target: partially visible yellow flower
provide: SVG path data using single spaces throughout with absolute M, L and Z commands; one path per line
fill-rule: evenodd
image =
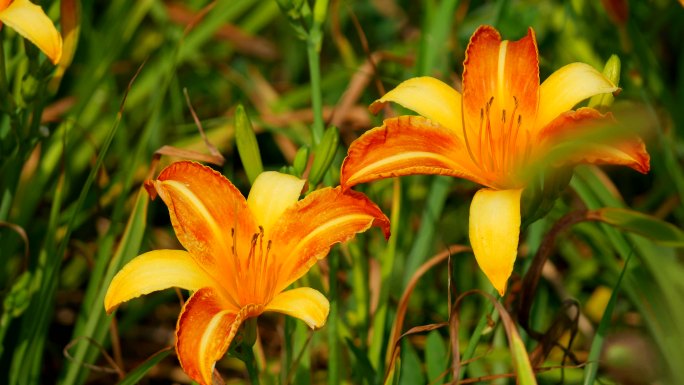
M 389 237 L 389 221 L 379 208 L 362 194 L 337 188 L 326 188 L 313 192 L 298 202 L 305 181 L 292 176 L 275 172 L 264 172 L 256 178 L 247 201 L 228 179 L 212 169 L 193 162 L 177 162 L 164 169 L 156 180 L 148 183 L 148 190 L 153 197 L 158 194 L 168 206 L 173 227 L 180 242 L 187 250 L 155 250 L 139 256 L 130 262 L 113 278 L 105 298 L 105 310 L 110 313 L 121 303 L 144 294 L 172 287 L 180 287 L 194 292 L 182 309 L 176 328 L 176 351 L 182 367 L 191 378 L 204 385 L 212 383 L 212 373 L 215 363 L 225 354 L 241 324 L 247 319 L 268 311 L 284 313 L 301 319 L 314 329 L 325 325 L 330 304 L 323 294 L 311 288 L 303 287 L 286 290 L 289 285 L 302 276 L 320 259 L 325 257 L 333 244 L 346 241 L 375 224 Z
M 44 12 L 40 6 L 32 3 L 28 0 L 0 0 L 0 22 L 10 27 L 37 46 L 54 64 L 58 63 L 62 54 L 62 40 L 61 36 L 50 19 Z
M 578 103 L 594 95 L 615 92 L 618 88 L 599 72 L 584 63 L 568 64 L 554 73 L 540 85 L 539 80 L 538 54 L 534 31 L 529 29 L 527 36 L 517 41 L 502 41 L 498 32 L 492 27 L 482 26 L 474 33 L 467 48 L 463 79 L 463 95 L 439 80 L 429 77 L 412 78 L 400 84 L 369 107 L 375 113 L 387 102 L 395 102 L 423 116 L 403 116 L 385 120 L 383 126 L 372 129 L 352 143 L 342 167 L 340 184 L 345 188 L 387 177 L 415 174 L 439 174 L 465 178 L 487 187 L 478 191 L 472 201 L 470 212 L 469 237 L 478 264 L 495 288 L 503 295 L 516 258 L 521 224 L 520 201 L 522 192 L 528 183 L 529 169 L 545 159 L 553 148 L 591 128 L 591 122 L 612 119 L 591 108 L 571 109 Z M 649 171 L 649 156 L 642 141 L 638 137 L 609 145 L 597 142 L 570 155 L 562 161 L 569 164 L 584 163 L 625 165 L 643 173 Z

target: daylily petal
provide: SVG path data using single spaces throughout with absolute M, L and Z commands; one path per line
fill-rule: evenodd
M 387 102 L 395 102 L 451 130 L 459 137 L 463 136 L 461 109 L 461 96 L 459 92 L 442 81 L 435 78 L 425 76 L 408 79 L 371 104 L 368 109 L 373 113 L 377 113 Z
M 307 323 L 307 325 L 313 329 L 321 328 L 325 325 L 329 312 L 330 305 L 328 299 L 321 293 L 313 288 L 303 287 L 282 292 L 274 297 L 269 304 L 265 307 L 264 311 L 274 311 L 298 318 Z
M 520 207 L 520 199 L 523 189 L 503 190 L 480 189 L 475 195 L 471 203 L 469 223 L 469 236 L 473 252 L 480 267 L 497 291 L 503 296 L 506 290 L 507 281 L 512 272 L 517 253 L 521 220 Z
M 212 374 L 215 362 L 223 356 L 234 338 L 241 324 L 246 318 L 260 314 L 260 309 L 242 309 L 239 313 L 235 312 L 217 292 L 211 288 L 202 288 L 193 294 L 184 306 L 176 326 L 176 351 L 183 370 L 194 380 L 203 385 L 212 385 Z
M 179 240 L 197 262 L 217 280 L 232 286 L 234 280 L 225 278 L 235 276 L 235 260 L 229 256 L 248 254 L 252 236 L 259 231 L 257 226 L 244 198 L 231 182 L 222 175 L 208 167 L 192 162 L 176 162 L 163 170 L 157 180 L 148 183 L 148 190 L 153 196 L 156 191 L 168 206 L 172 224 Z M 234 244 L 237 251 L 231 250 Z
M 148 293 L 172 287 L 177 287 L 194 291 L 206 286 L 210 286 L 214 282 L 210 275 L 200 267 L 186 251 L 178 250 L 155 250 L 141 255 L 135 258 L 128 263 L 115 275 L 110 284 L 104 302 L 106 311 L 110 313 L 120 304 L 129 300 Z
M 307 272 L 316 261 L 326 256 L 333 244 L 349 240 L 357 233 L 362 232 L 373 226 L 379 226 L 389 238 L 389 221 L 379 208 L 364 195 L 354 191 L 343 192 L 341 187 L 316 190 L 283 213 L 281 220 L 275 223 L 272 238 L 273 243 L 270 259 L 277 281 L 274 292 L 278 293 Z
M 265 231 L 269 232 L 273 225 L 287 208 L 297 202 L 304 186 L 305 181 L 294 176 L 271 171 L 261 173 L 254 182 L 247 199 L 247 203 L 258 224 L 264 227 Z
M 463 103 L 465 124 L 470 136 L 479 132 L 483 126 L 483 114 L 491 116 L 484 117 L 496 123 L 491 125 L 494 138 L 500 138 L 508 126 L 504 124 L 498 124 L 505 112 L 508 121 L 513 122 L 518 120 L 517 116 L 521 116 L 521 129 L 525 130 L 533 125 L 538 106 L 539 71 L 537 46 L 534 31 L 530 28 L 527 35 L 518 41 L 502 41 L 498 31 L 490 26 L 481 26 L 473 35 L 468 46 L 464 63 L 463 86 Z
M 559 160 L 563 163 L 576 164 L 584 163 L 627 166 L 641 173 L 647 173 L 650 168 L 650 157 L 642 140 L 633 134 L 627 137 L 611 137 L 610 142 L 590 143 L 580 142 L 576 151 L 567 151 L 569 155 Z M 570 111 L 563 113 L 546 126 L 540 134 L 540 139 L 552 145 L 562 145 L 566 141 L 572 141 L 573 137 L 581 139 L 581 135 L 586 134 L 586 130 L 595 129 L 601 129 L 601 124 L 617 124 L 611 114 L 604 115 L 592 108 L 581 108 L 576 111 Z
M 341 170 L 340 184 L 346 189 L 358 184 L 390 177 L 418 174 L 437 174 L 465 178 L 484 185 L 489 184 L 477 167 L 473 164 L 463 143 L 453 132 L 422 117 L 416 116 L 402 116 L 385 120 L 383 126 L 369 130 L 351 144 Z
M 44 12 L 40 6 L 34 4 L 27 0 L 13 0 L 5 10 L 0 11 L 0 21 L 13 29 L 18 33 L 30 41 L 46 54 L 53 64 L 59 63 L 62 53 L 62 40 L 61 36 L 50 19 Z
M 571 110 L 576 104 L 592 96 L 605 93 L 612 93 L 619 89 L 607 77 L 586 63 L 573 63 L 565 66 L 556 71 L 543 82 L 539 89 L 540 98 L 539 109 L 537 117 L 536 126 L 541 130 L 554 119 L 564 112 Z

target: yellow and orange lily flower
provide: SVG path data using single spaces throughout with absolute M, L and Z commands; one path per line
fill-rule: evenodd
M 486 187 L 475 193 L 470 210 L 469 237 L 478 264 L 498 292 L 503 295 L 516 258 L 521 224 L 520 197 L 527 184 L 530 166 L 537 166 L 554 145 L 561 144 L 564 139 L 590 127 L 589 123 L 612 118 L 590 108 L 571 109 L 578 103 L 594 95 L 614 92 L 618 89 L 610 80 L 590 66 L 582 63 L 568 64 L 554 73 L 540 85 L 537 48 L 534 31 L 530 28 L 527 35 L 518 41 L 502 41 L 498 31 L 488 26 L 481 26 L 473 35 L 467 48 L 463 78 L 463 95 L 438 79 L 427 77 L 412 78 L 400 84 L 370 106 L 372 112 L 378 112 L 386 102 L 395 102 L 423 116 L 402 116 L 385 120 L 382 126 L 366 132 L 351 145 L 341 171 L 341 185 L 345 188 L 382 178 L 414 174 L 439 174 L 468 179 Z M 625 165 L 643 173 L 649 171 L 649 157 L 642 140 L 629 138 L 612 145 L 598 143 L 573 154 L 565 163 L 584 163 Z
M 227 351 L 239 327 L 245 320 L 268 311 L 282 313 L 299 318 L 313 328 L 320 328 L 325 324 L 329 310 L 329 301 L 319 291 L 305 287 L 286 290 L 289 285 L 302 276 L 320 259 L 326 256 L 333 244 L 346 241 L 374 225 L 380 227 L 389 237 L 389 221 L 379 208 L 362 194 L 337 188 L 326 188 L 312 192 L 302 200 L 298 200 L 305 182 L 293 176 L 274 172 L 263 172 L 255 181 L 247 199 L 220 173 L 194 162 L 177 162 L 164 169 L 156 180 L 148 182 L 148 190 L 153 197 L 158 194 L 168 206 L 173 227 L 179 240 L 186 250 L 156 250 L 140 255 L 127 264 L 112 280 L 105 298 L 105 309 L 109 314 L 121 303 L 147 293 L 172 287 L 183 288 L 194 292 L 184 306 L 178 319 L 176 331 L 176 351 L 182 367 L 191 378 L 203 384 L 211 384 L 214 365 Z
M 0 22 L 9 26 L 22 36 L 30 41 L 46 54 L 53 64 L 57 64 L 61 58 L 62 52 L 62 38 L 52 22 L 42 9 L 41 7 L 27 0 L 0 0 Z

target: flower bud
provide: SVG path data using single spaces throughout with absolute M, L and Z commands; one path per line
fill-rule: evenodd
M 309 182 L 314 186 L 318 184 L 325 174 L 334 159 L 337 150 L 339 139 L 338 129 L 332 125 L 325 132 L 321 141 L 316 148 L 315 155 L 309 177 Z
M 603 70 L 603 74 L 609 79 L 612 84 L 619 85 L 620 80 L 621 62 L 617 55 L 611 55 L 611 56 L 606 63 Z M 611 106 L 614 100 L 613 94 L 609 93 L 596 95 L 590 99 L 588 105 L 590 107 L 595 108 L 600 110 L 605 109 Z

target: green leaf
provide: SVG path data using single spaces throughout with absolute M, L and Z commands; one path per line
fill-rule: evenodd
M 596 334 L 592 342 L 584 373 L 584 380 L 583 384 L 588 385 L 595 383 L 596 375 L 599 364 L 598 364 L 605 336 L 610 325 L 614 307 L 619 289 L 631 258 L 631 254 L 625 262 L 624 266 L 616 283 L 598 326 Z
M 402 360 L 400 371 L 399 385 L 407 385 L 424 384 L 425 380 L 422 371 L 420 358 L 407 338 L 402 341 L 402 348 L 401 352 Z
M 448 354 L 445 344 L 440 334 L 436 329 L 428 333 L 425 348 L 425 358 L 427 374 L 429 383 L 441 383 L 445 381 L 441 380 L 437 380 L 442 377 L 446 370 L 448 362 L 447 360 Z
M 251 184 L 253 183 L 257 176 L 263 172 L 263 167 L 260 152 L 254 131 L 250 120 L 244 108 L 241 104 L 236 107 L 235 117 L 236 143 L 239 155 L 246 173 Z
M 528 354 L 524 344 L 518 332 L 509 334 L 509 339 L 511 344 L 510 348 L 517 376 L 518 383 L 522 385 L 537 384 L 535 375 L 530 363 Z
M 359 370 L 359 373 L 352 373 L 352 376 L 359 376 L 364 379 L 364 383 L 371 384 L 375 384 L 375 376 L 376 374 L 368 357 L 364 351 L 355 345 L 353 341 L 349 338 L 345 338 L 347 345 L 351 351 L 353 355 L 356 360 L 354 367 Z
M 634 233 L 648 238 L 661 245 L 672 247 L 684 247 L 684 231 L 677 227 L 669 223 L 652 216 L 631 210 L 620 208 L 602 208 L 592 212 L 592 218 L 619 228 L 625 231 Z

